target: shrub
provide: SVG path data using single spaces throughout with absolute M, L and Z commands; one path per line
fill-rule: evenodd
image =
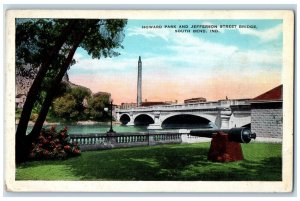
M 70 94 L 66 94 L 63 96 L 55 99 L 53 103 L 53 110 L 56 115 L 63 118 L 68 120 L 72 117 L 74 117 L 75 116 L 71 116 L 72 112 L 76 111 L 76 101 L 74 97 Z
M 55 126 L 53 126 L 49 129 L 42 129 L 42 130 L 39 136 L 36 140 L 36 141 L 32 143 L 32 147 L 29 156 L 29 158 L 34 160 L 55 159 L 65 159 L 69 157 L 76 156 L 80 155 L 81 151 L 79 146 L 76 142 L 70 143 L 70 139 L 67 133 L 67 129 L 66 127 L 58 132 L 56 131 Z

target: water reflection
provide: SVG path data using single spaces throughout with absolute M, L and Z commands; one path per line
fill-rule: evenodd
M 87 125 L 67 124 L 56 125 L 56 130 L 58 130 L 62 129 L 65 127 L 69 128 L 68 129 L 68 133 L 71 134 L 81 134 L 100 133 L 106 133 L 110 128 L 110 126 L 106 124 L 99 124 Z M 135 126 L 117 125 L 113 125 L 113 130 L 119 133 L 130 132 L 137 132 L 148 131 L 147 128 L 148 126 L 143 125 Z M 170 126 L 164 128 L 164 130 L 171 130 L 175 129 L 177 130 L 183 128 L 189 129 L 194 128 L 192 129 L 199 128 L 212 128 L 215 126 L 211 124 L 202 125 L 204 124 L 195 125 L 191 126 L 192 125 L 184 125 L 178 126 L 178 124 L 176 125 L 168 125 Z M 29 126 L 28 125 L 27 134 L 32 130 L 33 126 Z M 49 128 L 52 126 L 46 126 L 43 128 Z

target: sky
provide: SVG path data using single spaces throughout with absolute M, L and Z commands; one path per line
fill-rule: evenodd
M 209 102 L 227 98 L 231 99 L 248 98 L 253 98 L 281 84 L 282 66 L 282 20 L 150 20 L 129 20 L 125 28 L 125 37 L 122 43 L 125 49 L 119 49 L 120 56 L 111 58 L 92 59 L 84 49 L 78 48 L 74 57 L 77 63 L 71 67 L 68 73 L 71 82 L 90 88 L 93 93 L 103 91 L 111 93 L 115 104 L 136 102 L 137 92 L 137 77 L 138 57 L 141 56 L 142 62 L 142 99 L 149 101 L 177 101 L 181 103 L 186 99 L 200 97 L 205 97 Z M 202 28 L 203 25 L 212 27 L 216 25 L 216 28 Z M 248 28 L 240 28 L 239 25 L 248 25 Z M 157 26 L 151 29 L 150 26 Z M 193 28 L 194 24 L 198 28 Z

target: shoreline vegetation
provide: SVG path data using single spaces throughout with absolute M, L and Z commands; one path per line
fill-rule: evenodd
M 102 122 L 104 121 L 97 121 L 88 120 L 84 121 L 76 121 L 60 122 L 49 122 L 45 121 L 43 125 L 44 126 L 52 126 L 64 124 L 73 124 L 85 126 L 86 125 L 94 125 L 99 124 L 106 125 L 110 125 L 110 121 Z M 117 121 L 112 121 L 113 125 L 120 125 L 121 123 Z M 33 126 L 35 122 L 33 121 L 29 121 L 28 125 L 31 126 Z M 19 122 L 18 118 L 15 123 L 15 125 L 18 125 Z

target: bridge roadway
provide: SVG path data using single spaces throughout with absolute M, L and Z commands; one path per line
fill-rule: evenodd
M 129 109 L 116 109 L 116 114 L 117 120 L 127 125 L 149 124 L 148 129 L 160 129 L 164 128 L 168 124 L 184 122 L 183 124 L 190 123 L 188 122 L 208 123 L 214 127 L 224 129 L 235 127 L 240 127 L 250 125 L 251 121 L 251 110 L 249 102 L 250 99 L 232 99 L 228 100 L 221 100 L 213 102 L 206 102 L 196 103 L 182 104 L 162 105 L 158 105 L 146 107 L 140 107 Z

